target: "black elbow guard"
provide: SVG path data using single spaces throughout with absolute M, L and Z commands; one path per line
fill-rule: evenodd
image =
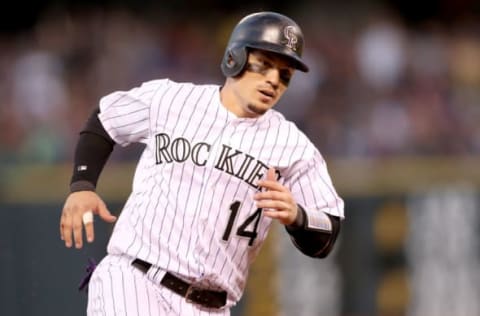
M 340 229 L 340 218 L 329 214 L 327 214 L 332 224 L 332 228 L 331 231 L 315 230 L 308 228 L 308 219 L 304 213 L 304 222 L 302 226 L 297 228 L 286 227 L 287 231 L 290 235 L 293 243 L 301 252 L 308 256 L 316 258 L 325 258 L 332 250 L 338 236 Z M 301 207 L 300 212 L 305 212 Z

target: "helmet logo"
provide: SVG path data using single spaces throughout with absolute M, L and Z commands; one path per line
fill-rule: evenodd
M 294 27 L 292 26 L 286 26 L 284 30 L 284 35 L 285 37 L 288 41 L 286 45 L 288 47 L 294 51 L 296 51 L 297 48 L 296 45 L 298 42 L 298 40 L 297 36 L 294 31 Z

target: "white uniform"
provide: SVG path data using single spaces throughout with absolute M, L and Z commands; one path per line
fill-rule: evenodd
M 130 261 L 138 257 L 156 267 L 148 272 L 153 285 L 168 271 L 205 288 L 216 290 L 225 290 L 228 294 L 227 307 L 222 313 L 228 314 L 228 309 L 240 299 L 245 286 L 249 267 L 265 239 L 272 220 L 262 215 L 261 209 L 257 209 L 253 197 L 257 190 L 256 181 L 263 177 L 270 166 L 279 172 L 279 181 L 290 189 L 296 201 L 305 208 L 311 223 L 322 211 L 343 218 L 343 203 L 334 189 L 324 161 L 317 149 L 297 127 L 274 109 L 257 118 L 237 118 L 220 103 L 220 86 L 177 83 L 166 79 L 147 82 L 135 89 L 113 93 L 101 99 L 99 117 L 106 130 L 115 142 L 124 146 L 136 142 L 146 143 L 146 147 L 139 161 L 134 178 L 132 192 L 117 222 L 108 246 L 109 257 L 102 262 L 93 275 L 90 287 L 89 313 L 93 315 L 103 307 L 98 298 L 107 295 L 109 286 L 120 291 L 112 282 L 120 282 L 126 300 L 146 300 L 150 296 L 136 293 L 131 280 L 117 272 L 113 273 L 112 262 Z M 174 299 L 175 294 L 159 288 L 161 297 L 167 301 Z M 109 276 L 101 278 L 100 271 L 110 271 Z M 184 315 L 188 312 L 178 310 L 173 312 Z M 110 313 L 120 315 L 119 310 Z

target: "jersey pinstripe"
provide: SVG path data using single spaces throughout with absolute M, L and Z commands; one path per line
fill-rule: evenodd
M 267 235 L 272 220 L 263 216 L 261 210 L 256 208 L 253 196 L 258 189 L 255 183 L 264 175 L 269 167 L 275 167 L 280 181 L 290 189 L 298 203 L 303 206 L 312 221 L 323 212 L 343 217 L 343 201 L 336 193 L 321 154 L 300 130 L 274 109 L 257 118 L 238 118 L 224 108 L 220 101 L 219 86 L 175 82 L 164 79 L 147 82 L 132 90 L 115 92 L 101 99 L 99 117 L 106 130 L 115 141 L 123 146 L 136 142 L 143 142 L 146 146 L 137 166 L 130 195 L 115 227 L 107 251 L 113 254 L 124 254 L 145 260 L 163 269 L 177 273 L 192 281 L 213 289 L 225 289 L 229 294 L 229 306 L 239 299 L 244 289 L 249 266 Z

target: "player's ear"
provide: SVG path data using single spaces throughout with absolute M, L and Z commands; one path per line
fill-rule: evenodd
M 227 66 L 227 67 L 231 68 L 234 67 L 235 63 L 235 62 L 231 53 L 229 53 L 227 57 L 227 62 L 226 60 Z

